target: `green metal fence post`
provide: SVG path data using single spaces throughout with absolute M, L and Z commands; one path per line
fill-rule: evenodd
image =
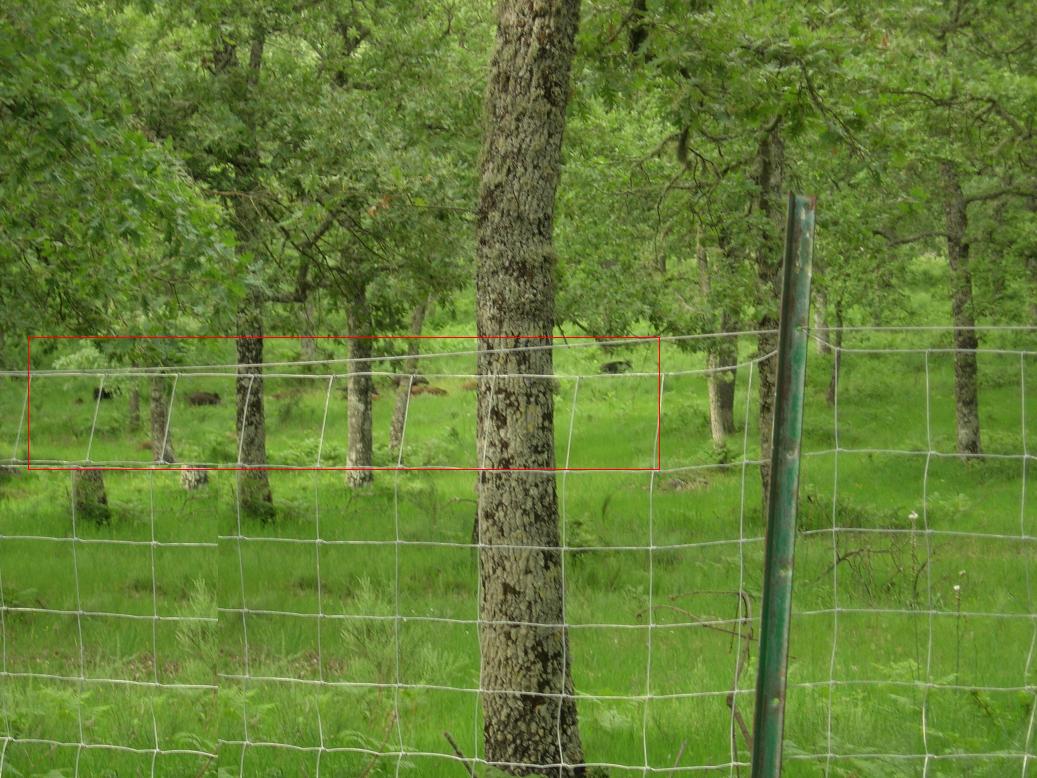
M 815 210 L 815 198 L 790 193 L 785 241 L 775 409 L 774 415 L 765 553 L 765 568 L 762 597 L 760 654 L 755 703 L 752 755 L 752 778 L 778 778 L 781 766 L 789 634 L 792 598 L 793 570 L 805 373 L 808 348 L 808 323 Z

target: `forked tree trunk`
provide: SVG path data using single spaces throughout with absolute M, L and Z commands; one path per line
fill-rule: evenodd
M 348 426 L 347 467 L 360 469 L 346 471 L 347 484 L 351 487 L 361 487 L 373 482 L 373 471 L 369 470 L 373 463 L 372 416 L 373 384 L 370 374 L 372 367 L 370 360 L 373 349 L 370 314 L 366 298 L 366 285 L 358 283 L 352 291 L 348 315 L 349 339 L 350 374 L 347 379 L 347 406 Z
M 172 430 L 170 426 L 170 417 L 173 379 L 164 375 L 155 375 L 150 378 L 150 421 L 152 454 L 154 462 L 170 464 L 176 462 L 172 441 Z
M 238 313 L 236 348 L 238 364 L 236 382 L 236 428 L 240 453 L 239 464 L 247 469 L 238 471 L 238 497 L 241 507 L 247 514 L 265 519 L 273 517 L 272 495 L 267 471 L 263 469 L 267 465 L 263 371 L 264 346 L 261 303 L 257 295 L 251 294 Z
M 390 432 L 390 450 L 395 457 L 399 457 L 399 449 L 402 442 L 405 422 L 409 400 L 410 377 L 416 373 L 418 365 L 418 360 L 417 356 L 420 352 L 420 340 L 417 336 L 421 334 L 426 313 L 431 301 L 431 294 L 421 300 L 416 306 L 412 313 L 409 335 L 414 336 L 408 340 L 408 352 L 409 358 L 404 361 L 404 370 L 397 388 L 396 396 Z
M 477 438 L 483 465 L 508 470 L 479 472 L 480 629 L 483 726 L 486 759 L 508 773 L 571 776 L 584 774 L 564 615 L 555 474 L 517 469 L 554 467 L 553 392 L 550 378 L 521 378 L 523 374 L 549 376 L 553 369 L 550 349 L 507 350 L 513 346 L 543 346 L 554 325 L 554 284 L 553 219 L 575 33 L 579 16 L 579 0 L 501 0 L 498 6 L 498 26 L 486 98 L 486 120 L 477 221 L 477 324 L 480 337 L 478 367 L 481 376 L 508 376 L 480 382 L 477 394 Z
M 784 146 L 780 121 L 774 123 L 761 140 L 758 152 L 755 180 L 757 191 L 755 203 L 761 222 L 755 261 L 764 313 L 757 324 L 760 330 L 776 330 L 778 326 L 778 311 L 781 293 L 782 229 L 783 224 L 782 197 L 784 182 Z M 771 472 L 771 457 L 777 364 L 776 352 L 778 340 L 777 332 L 765 332 L 758 337 L 759 418 L 762 500 L 762 516 L 766 518 Z M 764 354 L 773 354 L 764 360 Z
M 85 520 L 100 524 L 107 524 L 110 520 L 110 514 L 102 472 L 98 470 L 73 470 L 72 479 L 72 501 L 77 521 Z
M 945 220 L 952 290 L 952 317 L 955 328 L 954 335 L 955 351 L 954 355 L 957 450 L 960 454 L 972 455 L 981 453 L 981 446 L 977 378 L 978 370 L 976 350 L 978 346 L 975 324 L 972 277 L 969 262 L 969 243 L 966 236 L 967 224 L 967 204 L 961 188 L 957 170 L 952 162 L 945 162 L 940 165 L 943 180 Z

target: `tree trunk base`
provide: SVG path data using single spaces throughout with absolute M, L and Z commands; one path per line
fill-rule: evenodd
M 98 470 L 74 470 L 73 475 L 73 505 L 77 520 L 87 520 L 99 525 L 109 524 L 111 516 L 108 504 L 102 472 Z

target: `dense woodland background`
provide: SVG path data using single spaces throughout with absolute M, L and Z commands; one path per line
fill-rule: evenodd
M 7 4 L 3 13 L 2 113 L 3 355 L 8 368 L 24 368 L 25 334 L 231 333 L 264 327 L 268 333 L 331 334 L 406 332 L 413 313 L 431 297 L 437 310 L 457 311 L 457 334 L 471 331 L 474 219 L 485 88 L 494 33 L 494 10 L 485 2 L 77 3 L 47 0 Z M 855 324 L 959 323 L 1034 322 L 1037 278 L 1034 121 L 1036 104 L 1033 8 L 1023 2 L 816 2 L 792 9 L 769 1 L 583 3 L 566 122 L 556 230 L 557 328 L 566 333 L 662 335 L 758 328 L 776 313 L 771 269 L 779 259 L 766 221 L 790 189 L 818 194 L 821 214 L 815 308 L 819 322 Z M 928 290 L 939 305 L 925 312 L 910 301 L 913 257 L 944 257 L 953 270 Z M 135 353 L 122 358 L 143 363 L 158 359 Z

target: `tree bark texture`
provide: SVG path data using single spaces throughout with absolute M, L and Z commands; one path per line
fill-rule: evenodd
M 267 466 L 264 395 L 264 384 L 262 367 L 264 348 L 261 302 L 256 294 L 251 294 L 238 311 L 236 347 L 238 364 L 236 382 L 236 429 L 240 450 L 239 463 L 248 468 L 261 468 Z M 272 497 L 267 471 L 263 469 L 238 470 L 238 494 L 242 510 L 251 515 L 269 519 L 273 515 Z
M 784 147 L 780 121 L 775 121 L 763 136 L 758 149 L 755 179 L 757 190 L 754 204 L 760 223 L 760 232 L 756 250 L 755 265 L 759 283 L 762 314 L 758 322 L 758 330 L 776 330 L 778 326 L 781 288 L 782 234 L 784 220 L 783 205 L 784 173 Z M 763 355 L 776 351 L 778 339 L 777 332 L 766 332 L 758 336 L 759 422 L 762 499 L 762 516 L 766 518 L 771 468 L 770 461 L 772 444 L 776 383 L 777 358 L 773 355 L 763 360 Z
M 552 379 L 521 377 L 528 374 L 550 376 L 553 369 L 550 348 L 512 349 L 549 346 L 554 323 L 554 256 L 552 242 L 555 197 L 559 176 L 570 70 L 579 15 L 579 0 L 502 0 L 498 5 L 498 26 L 486 98 L 486 124 L 477 219 L 477 315 L 480 375 L 492 377 L 480 381 L 477 397 L 477 436 L 481 466 L 511 470 L 480 472 L 478 497 L 482 696 L 486 758 L 506 772 L 518 775 L 584 775 L 583 756 L 574 701 L 564 611 L 556 482 L 553 472 L 519 471 L 514 468 L 550 468 L 555 465 Z
M 977 380 L 978 370 L 976 350 L 978 345 L 975 323 L 972 280 L 969 259 L 970 246 L 967 237 L 967 206 L 956 167 L 952 162 L 945 162 L 940 165 L 944 194 L 945 223 L 952 290 L 952 318 L 954 325 L 954 356 L 957 453 L 969 455 L 981 453 L 981 446 Z
M 170 418 L 173 382 L 173 378 L 163 375 L 155 375 L 150 378 L 150 396 L 149 401 L 152 454 L 154 462 L 170 464 L 176 462 L 172 441 L 172 430 L 170 426 Z
M 710 428 L 714 446 L 719 449 L 726 445 L 727 436 L 734 432 L 733 406 L 736 375 L 736 369 L 719 369 L 737 364 L 737 340 L 729 337 L 722 337 L 708 341 L 706 346 L 707 368 L 710 372 L 707 379 Z M 696 234 L 696 253 L 699 275 L 700 292 L 709 305 L 713 305 L 711 273 L 708 254 L 701 240 L 701 229 Z M 730 324 L 730 318 L 725 312 L 719 318 L 717 332 L 727 332 Z
M 726 368 L 737 363 L 737 341 L 731 337 L 717 338 L 709 347 L 707 354 L 707 369 L 714 371 L 709 374 L 708 392 L 711 433 L 714 444 L 718 448 L 726 445 L 727 437 L 735 432 L 734 415 L 734 403 L 736 380 L 736 369 Z
M 827 293 L 822 289 L 816 290 L 813 306 L 813 325 L 816 337 L 815 342 L 818 354 L 825 355 L 832 353 L 830 342 L 831 333 L 828 324 L 827 312 L 828 308 L 828 302 Z
M 371 468 L 373 461 L 372 418 L 373 382 L 369 373 L 372 369 L 371 357 L 373 345 L 370 311 L 367 302 L 365 284 L 358 283 L 353 287 L 347 316 L 350 338 L 349 342 L 350 374 L 347 379 L 347 405 L 348 427 L 347 466 L 353 468 Z M 373 482 L 373 471 L 369 470 L 350 470 L 346 472 L 347 484 L 351 487 L 361 487 Z
M 110 513 L 102 471 L 98 470 L 73 470 L 72 483 L 72 500 L 77 521 L 87 520 L 99 524 L 107 524 L 110 520 Z
M 418 355 L 420 351 L 420 339 L 416 337 L 421 334 L 425 317 L 431 300 L 431 294 L 421 300 L 412 312 L 409 335 L 415 336 L 408 340 L 408 352 L 409 358 L 404 361 L 404 371 L 397 388 L 390 432 L 390 450 L 394 456 L 398 457 L 403 438 L 404 427 L 409 401 L 409 389 L 412 383 L 410 377 L 416 373 L 418 366 Z

